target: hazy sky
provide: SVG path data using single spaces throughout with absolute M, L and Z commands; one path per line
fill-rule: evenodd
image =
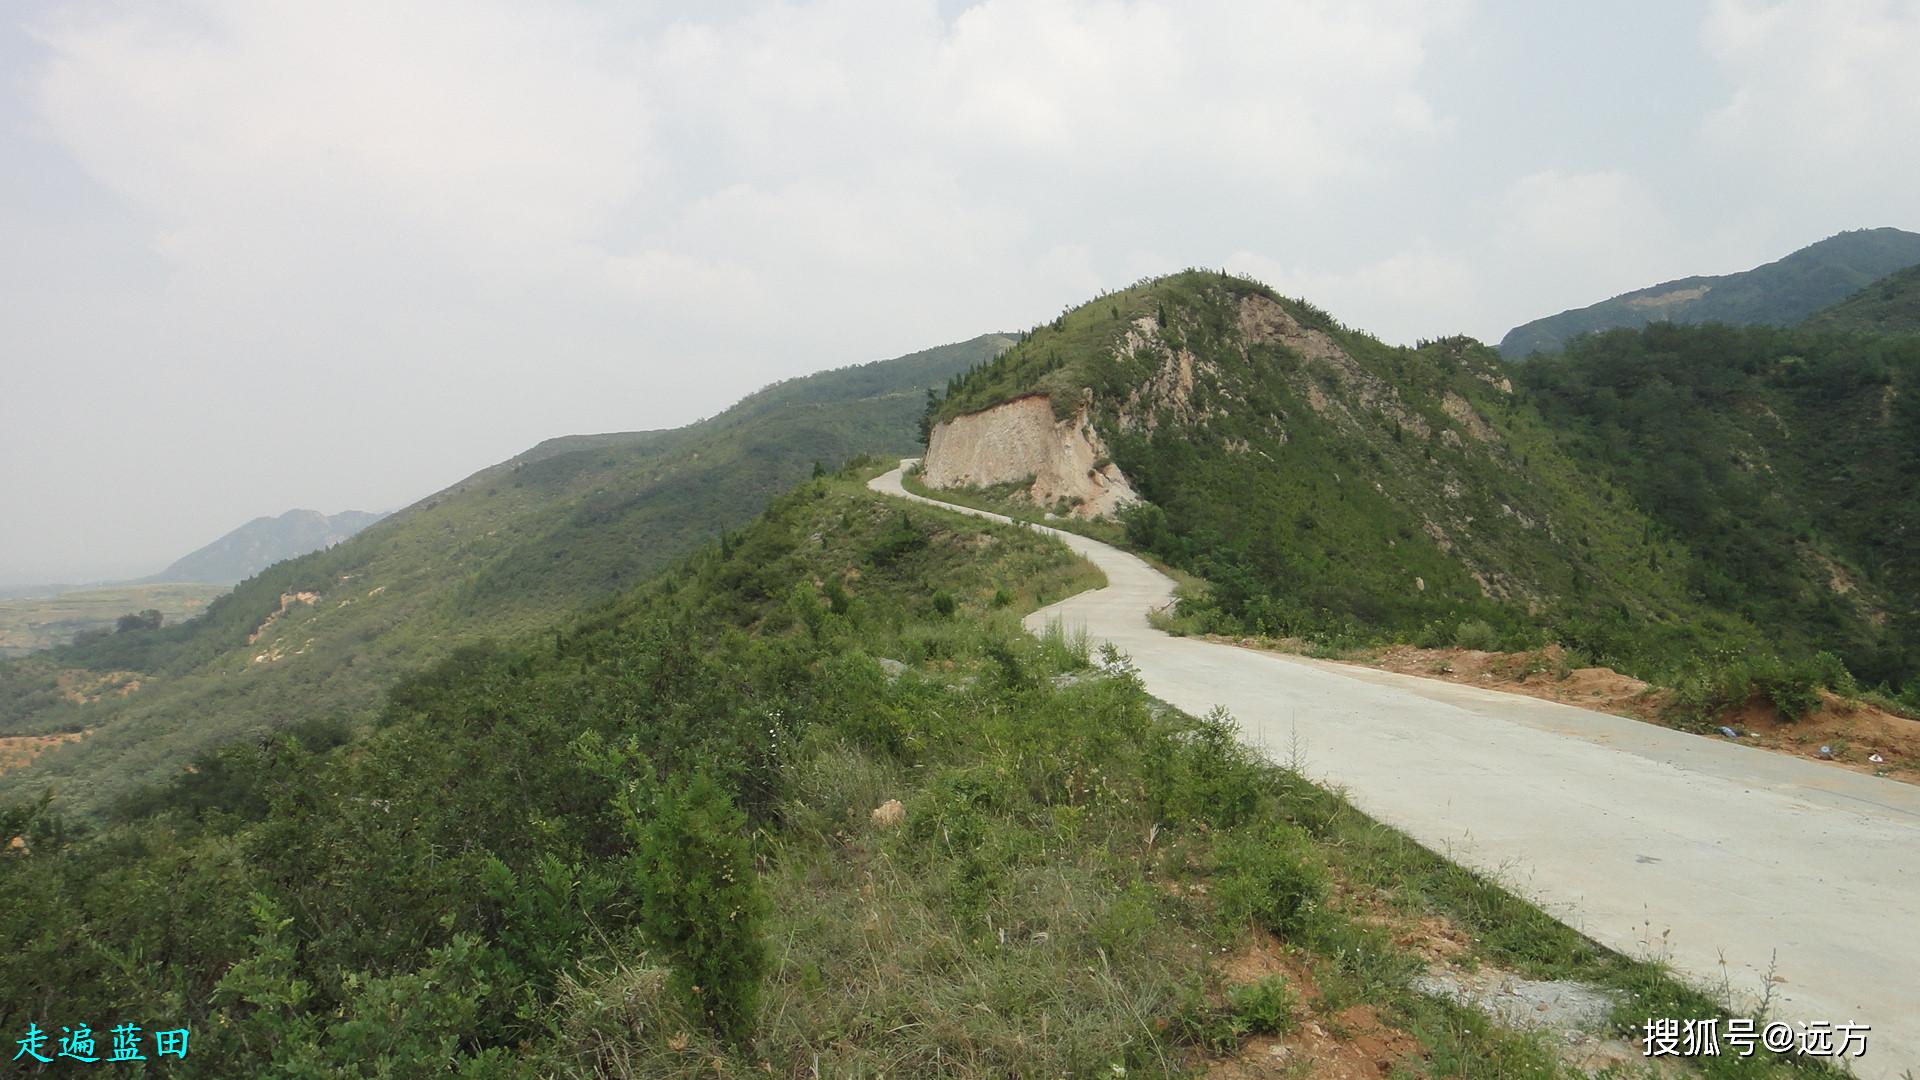
M 1512 324 L 1669 277 L 1745 269 L 1847 227 L 1920 223 L 1920 2 L 1754 3 L 1115 2 L 582 4 L 380 0 L 12 3 L 0 23 L 0 583 L 145 574 L 251 517 L 290 508 L 395 508 L 554 434 L 680 425 L 772 380 L 1044 320 L 1099 290 L 1192 264 L 1243 269 L 1394 341 L 1461 331 L 1494 341 Z

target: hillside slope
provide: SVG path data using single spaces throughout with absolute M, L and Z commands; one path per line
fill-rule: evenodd
M 993 422 L 1044 397 L 1060 440 L 1080 440 L 1097 456 L 1079 474 L 1080 491 L 1047 490 L 1049 509 L 1085 512 L 1122 484 L 1147 504 L 1118 512 L 1129 542 L 1207 580 L 1181 607 L 1193 630 L 1308 638 L 1334 648 L 1389 640 L 1523 650 L 1558 641 L 1584 659 L 1670 685 L 1698 677 L 1702 700 L 1722 695 L 1720 680 L 1752 677 L 1756 686 L 1846 684 L 1843 671 L 1815 654 L 1829 649 L 1872 681 L 1903 686 L 1915 672 L 1905 588 L 1914 450 L 1905 425 L 1912 361 L 1895 342 L 1831 335 L 1823 348 L 1782 331 L 1660 327 L 1605 335 L 1630 361 L 1509 366 L 1496 352 L 1466 338 L 1393 348 L 1250 280 L 1191 271 L 1147 282 L 1069 311 L 991 364 L 955 380 L 937 409 L 924 477 L 948 483 L 981 463 L 946 458 L 953 430 Z M 1009 452 L 980 494 L 1030 498 L 1046 461 Z M 1674 363 L 1695 365 L 1687 380 L 1659 370 Z
M 1559 1058 L 1632 1033 L 1647 1015 L 1723 1016 L 1719 1004 L 1595 943 L 1241 746 L 1229 720 L 1194 718 L 1154 702 L 1117 656 L 1092 664 L 1083 644 L 1020 633 L 1018 613 L 1098 583 L 1098 573 L 1035 532 L 880 500 L 852 474 L 806 482 L 753 523 L 645 584 L 506 650 L 472 650 L 396 686 L 375 729 L 344 747 L 313 738 L 226 747 L 159 793 L 141 817 L 77 838 L 44 809 L 0 810 L 0 834 L 22 838 L 0 858 L 0 1027 L 48 1026 L 48 1001 L 75 1015 L 157 1015 L 193 1031 L 192 1072 L 212 1076 L 1153 1076 L 1289 1074 L 1579 1077 Z M 1621 1002 L 1562 1030 L 1523 1037 L 1430 983 L 1513 971 Z M 1744 1061 L 1741 1076 L 1794 1076 L 1786 1062 Z
M 193 754 L 227 739 L 317 719 L 363 720 L 397 674 L 479 640 L 514 638 L 637 582 L 726 529 L 740 525 L 820 462 L 831 464 L 866 452 L 897 453 L 912 448 L 929 387 L 994 355 L 1008 339 L 987 334 L 970 341 L 776 384 L 712 418 L 675 430 L 554 439 L 408 507 L 333 548 L 277 564 L 210 605 L 205 616 L 177 627 L 68 647 L 0 665 L 0 736 L 91 729 L 89 737 L 41 756 L 30 769 L 0 776 L 0 798 L 56 787 L 71 807 L 98 809 L 118 793 L 172 776 Z M 80 702 L 60 687 L 132 677 L 141 684 L 134 694 Z
M 1452 635 L 1462 623 L 1485 622 L 1499 638 L 1520 639 L 1545 624 L 1604 653 L 1628 647 L 1626 628 L 1659 628 L 1674 637 L 1741 635 L 1745 629 L 1707 618 L 1685 590 L 1686 554 L 1660 538 L 1625 493 L 1569 459 L 1552 431 L 1518 401 L 1498 354 L 1464 338 L 1399 349 L 1340 326 L 1324 313 L 1245 279 L 1193 271 L 1148 282 L 1073 310 L 991 364 L 956 381 L 935 416 L 941 423 L 1029 393 L 1046 393 L 1057 415 L 1081 411 L 1135 491 L 1151 504 L 1126 516 L 1135 543 L 1211 581 L 1204 605 L 1230 623 L 1270 634 L 1360 637 L 1387 629 L 1405 635 Z
M 251 577 L 275 563 L 329 547 L 347 539 L 382 518 L 382 514 L 363 511 L 347 511 L 329 516 L 313 510 L 292 509 L 276 517 L 259 517 L 235 529 L 207 545 L 175 561 L 164 570 L 144 580 L 150 582 L 187 582 L 232 585 Z
M 1866 333 L 1920 334 L 1920 266 L 1912 266 L 1874 282 L 1848 298 L 1813 315 L 1802 325 L 1815 329 L 1841 330 Z
M 1517 366 L 1515 377 L 1531 404 L 1568 437 L 1569 449 L 1595 471 L 1626 489 L 1660 529 L 1694 553 L 1687 570 L 1689 590 L 1716 610 L 1736 613 L 1765 629 L 1772 642 L 1799 654 L 1831 650 L 1865 683 L 1912 684 L 1920 666 L 1920 416 L 1920 339 L 1847 334 L 1828 330 L 1663 326 L 1583 337 L 1562 355 Z
M 1579 334 L 1618 328 L 1636 328 L 1657 322 L 1694 323 L 1721 322 L 1736 325 L 1792 325 L 1893 272 L 1920 263 L 1920 235 L 1888 227 L 1840 233 L 1749 271 L 1727 275 L 1688 277 L 1625 293 L 1599 303 L 1526 323 L 1507 332 L 1498 349 L 1510 359 L 1557 351 Z

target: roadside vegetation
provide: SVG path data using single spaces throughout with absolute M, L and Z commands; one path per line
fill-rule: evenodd
M 1607 953 L 1490 882 L 1439 859 L 1237 742 L 1229 717 L 1189 718 L 1146 697 L 1123 658 L 1019 631 L 1018 614 L 1100 582 L 1096 571 L 1035 533 L 879 499 L 861 486 L 871 467 L 806 482 L 758 519 L 660 577 L 551 630 L 461 651 L 397 685 L 372 731 L 315 721 L 203 755 L 189 774 L 118 802 L 108 824 L 79 823 L 45 802 L 14 806 L 0 823 L 22 842 L 0 859 L 0 1028 L 142 1019 L 195 1032 L 181 1075 L 1121 1075 L 1192 1075 L 1262 1039 L 1332 1053 L 1362 1028 L 1393 1049 L 1400 1075 L 1551 1076 L 1567 1071 L 1553 1040 L 1505 1031 L 1474 1010 L 1411 989 L 1428 960 L 1401 931 L 1421 919 L 1457 928 L 1459 964 L 1494 963 L 1539 977 L 1579 979 L 1616 995 L 1615 1033 L 1632 1032 L 1645 1015 L 1710 1015 L 1717 1004 L 1648 963 Z M 1789 1062 L 1729 1059 L 1713 1067 L 1744 1076 L 1795 1070 Z

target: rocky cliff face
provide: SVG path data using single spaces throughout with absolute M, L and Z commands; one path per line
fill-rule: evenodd
M 921 479 L 934 488 L 981 487 L 1013 482 L 1028 482 L 1027 495 L 1035 504 L 1050 508 L 1066 502 L 1076 516 L 1105 517 L 1138 500 L 1129 482 L 1109 458 L 1107 448 L 1093 426 L 1084 402 L 1071 418 L 1057 420 L 1048 395 L 1034 394 L 945 421 L 932 429 Z

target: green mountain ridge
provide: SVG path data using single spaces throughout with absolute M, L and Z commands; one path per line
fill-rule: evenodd
M 334 547 L 274 565 L 212 603 L 201 618 L 148 633 L 122 634 L 0 664 L 0 736 L 90 729 L 88 738 L 47 753 L 26 769 L 0 775 L 0 799 L 54 787 L 69 808 L 93 812 L 128 790 L 167 779 L 204 748 L 299 723 L 335 718 L 358 724 L 374 713 L 393 679 L 471 643 L 532 633 L 604 596 L 631 587 L 714 536 L 747 520 L 820 463 L 832 464 L 865 453 L 910 452 L 928 391 L 961 369 L 986 361 L 1010 339 L 985 334 L 969 341 L 773 384 L 718 415 L 680 429 L 552 439 L 407 507 Z M 138 680 L 137 692 L 77 703 L 72 686 Z
M 1887 227 L 1841 232 L 1755 269 L 1728 275 L 1686 277 L 1626 293 L 1598 303 L 1529 322 L 1510 330 L 1499 344 L 1500 353 L 1511 359 L 1556 352 L 1580 334 L 1622 328 L 1633 329 L 1659 322 L 1791 326 L 1897 270 L 1920 264 L 1920 234 Z

